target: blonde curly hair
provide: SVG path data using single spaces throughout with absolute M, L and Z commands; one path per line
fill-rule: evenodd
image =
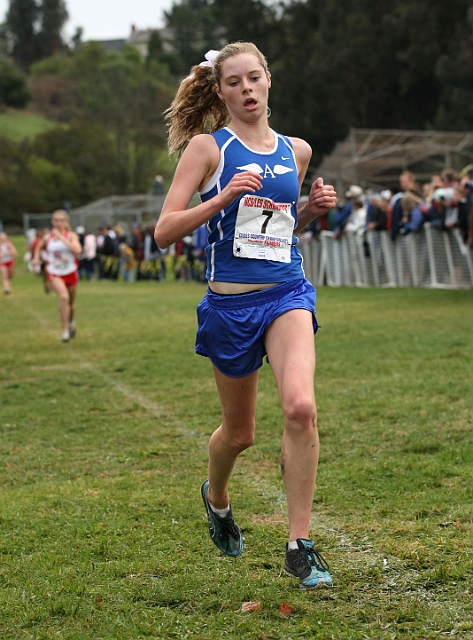
M 221 73 L 221 68 L 224 61 L 233 56 L 243 53 L 251 53 L 257 58 L 269 79 L 270 74 L 266 58 L 252 42 L 233 42 L 221 49 L 213 62 L 212 66 L 193 65 L 189 75 L 182 80 L 171 106 L 164 113 L 165 117 L 168 122 L 168 148 L 170 153 L 181 155 L 190 139 L 196 134 L 213 132 L 225 126 L 230 118 L 225 104 L 217 95 L 216 88 L 220 87 Z

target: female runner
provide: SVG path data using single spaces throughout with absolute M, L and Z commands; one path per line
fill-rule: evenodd
M 76 293 L 79 280 L 77 256 L 81 253 L 82 249 L 80 242 L 76 234 L 70 230 L 68 213 L 63 210 L 58 210 L 53 213 L 52 220 L 52 230 L 36 245 L 33 260 L 33 265 L 39 265 L 41 251 L 45 248 L 47 256 L 47 267 L 48 277 L 52 288 L 59 296 L 59 311 L 62 329 L 61 340 L 66 343 L 75 335 L 76 327 L 74 318 Z
M 208 478 L 201 487 L 212 542 L 225 554 L 238 557 L 243 551 L 243 539 L 231 511 L 228 488 L 230 476 L 239 454 L 254 442 L 258 371 L 266 354 L 275 378 L 284 418 L 281 457 L 281 467 L 287 498 L 289 533 L 284 566 L 286 572 L 298 578 L 302 590 L 328 586 L 333 583 L 327 564 L 315 549 L 309 530 L 319 451 L 314 392 L 315 351 L 315 289 L 305 278 L 294 232 L 336 205 L 336 194 L 332 186 L 324 185 L 321 177 L 312 184 L 308 201 L 297 210 L 298 197 L 311 157 L 311 148 L 305 141 L 276 134 L 268 125 L 268 96 L 272 79 L 264 56 L 254 44 L 240 42 L 227 45 L 219 52 L 208 52 L 206 61 L 193 67 L 189 76 L 184 79 L 167 114 L 170 123 L 169 150 L 182 154 L 155 230 L 156 243 L 164 249 L 207 222 L 209 231 L 207 275 L 209 288 L 198 309 L 197 353 L 211 359 L 222 411 L 222 422 L 210 438 Z M 195 190 L 200 194 L 201 204 L 187 209 Z M 209 122 L 212 133 L 203 133 Z
M 15 266 L 15 260 L 18 254 L 15 247 L 5 232 L 0 232 L 0 268 L 4 294 L 11 294 L 11 281 L 14 276 Z

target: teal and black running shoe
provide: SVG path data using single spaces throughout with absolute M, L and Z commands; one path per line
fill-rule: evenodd
M 210 537 L 219 550 L 228 556 L 235 557 L 239 556 L 243 550 L 243 538 L 240 530 L 233 518 L 231 508 L 228 515 L 222 518 L 213 512 L 208 501 L 207 496 L 210 481 L 206 480 L 201 487 L 201 494 L 207 513 Z
M 313 540 L 303 539 L 297 539 L 299 549 L 293 550 L 288 550 L 288 545 L 286 545 L 286 553 L 284 569 L 287 573 L 300 579 L 300 589 L 307 590 L 332 586 L 332 578 L 329 572 L 329 566 L 319 552 L 314 549 L 314 544 Z

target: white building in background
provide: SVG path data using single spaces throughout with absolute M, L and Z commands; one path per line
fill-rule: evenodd
M 152 33 L 155 29 L 139 29 L 133 24 L 131 27 L 130 34 L 128 38 L 108 40 L 97 40 L 107 51 L 114 51 L 118 52 L 122 50 L 124 46 L 128 44 L 134 46 L 145 59 L 148 54 L 148 44 Z M 170 39 L 171 35 L 170 29 L 164 29 L 156 29 L 159 33 L 164 43 Z
M 148 45 L 151 35 L 152 30 L 148 29 L 143 30 L 137 29 L 135 25 L 132 25 L 130 35 L 126 42 L 126 43 L 131 45 L 135 47 L 141 54 L 146 59 L 148 52 Z

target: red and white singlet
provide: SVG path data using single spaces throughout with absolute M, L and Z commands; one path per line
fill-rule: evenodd
M 7 266 L 12 265 L 14 261 L 14 257 L 11 250 L 11 246 L 9 242 L 4 242 L 0 244 L 0 264 Z
M 61 240 L 57 240 L 49 233 L 46 243 L 48 270 L 48 274 L 54 276 L 65 276 L 77 271 L 77 262 L 76 257 L 67 245 Z M 69 232 L 64 234 L 67 239 Z

